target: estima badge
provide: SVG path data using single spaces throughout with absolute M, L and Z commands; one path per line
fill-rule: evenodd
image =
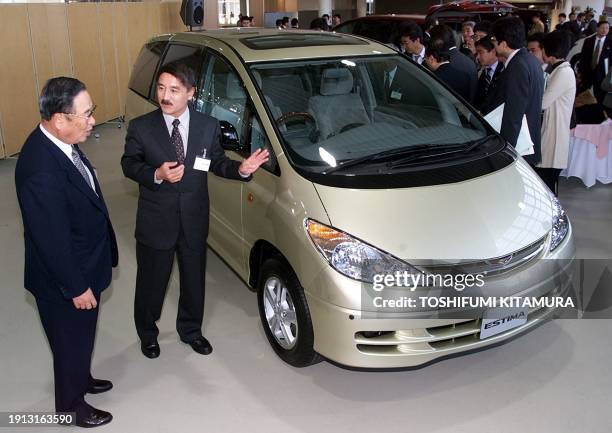
M 506 308 L 504 309 L 499 309 L 487 310 L 483 316 L 480 335 L 480 339 L 484 339 L 522 325 L 526 323 L 529 310 L 529 308 L 518 309 L 516 308 Z

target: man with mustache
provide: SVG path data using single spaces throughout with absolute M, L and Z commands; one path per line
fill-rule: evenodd
M 90 371 L 101 292 L 111 283 L 112 269 L 119 262 L 115 236 L 95 171 L 77 144 L 86 141 L 95 124 L 94 113 L 95 107 L 84 84 L 77 79 L 58 76 L 47 81 L 40 95 L 39 108 L 42 120 L 27 139 L 20 153 L 15 170 L 16 190 L 23 221 L 25 250 L 24 286 L 34 296 L 42 324 L 52 352 L 53 362 L 56 412 L 72 412 L 75 416 L 69 421 L 81 427 L 95 427 L 109 423 L 113 415 L 89 405 L 84 399 L 86 393 L 95 394 L 111 390 L 111 381 L 94 379 Z
M 195 110 L 188 102 L 194 97 L 196 79 L 193 70 L 184 64 L 175 62 L 163 66 L 158 73 L 156 93 L 161 108 L 131 121 L 127 133 L 124 154 L 121 161 L 124 174 L 139 184 L 139 195 L 135 235 L 137 242 L 136 252 L 137 270 L 134 315 L 137 332 L 141 342 L 141 351 L 148 358 L 156 358 L 161 354 L 157 339 L 159 331 L 155 323 L 160 319 L 163 302 L 175 255 L 177 255 L 180 275 L 180 293 L 176 326 L 180 339 L 199 354 L 207 355 L 212 352 L 212 346 L 202 334 L 206 253 L 209 215 L 209 202 L 207 186 L 207 175 L 210 170 L 218 176 L 247 182 L 257 169 L 268 160 L 268 151 L 259 149 L 241 163 L 227 158 L 221 146 L 221 130 L 217 120 Z

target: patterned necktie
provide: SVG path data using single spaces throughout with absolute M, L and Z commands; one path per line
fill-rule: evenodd
M 95 190 L 94 186 L 91 183 L 90 179 L 83 162 L 79 154 L 76 150 L 74 146 L 72 146 L 72 153 L 71 151 L 72 160 L 75 166 L 85 180 L 88 186 Z
M 490 66 L 485 69 L 485 73 L 486 87 L 488 88 L 491 83 L 492 79 L 492 74 L 491 76 L 492 69 Z
M 170 140 L 172 145 L 175 149 L 177 157 L 178 164 L 183 164 L 185 159 L 183 141 L 178 127 L 180 123 L 180 119 L 176 119 L 172 122 L 173 128 Z
M 598 63 L 599 57 L 599 53 L 601 45 L 600 44 L 601 40 L 597 40 L 595 48 L 593 55 L 592 62 L 592 69 L 596 69 Z

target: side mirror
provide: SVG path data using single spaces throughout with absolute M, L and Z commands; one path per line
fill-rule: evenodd
M 221 130 L 221 144 L 224 150 L 241 152 L 245 150 L 244 146 L 240 142 L 239 138 L 238 133 L 233 125 L 227 121 L 221 120 L 219 122 Z

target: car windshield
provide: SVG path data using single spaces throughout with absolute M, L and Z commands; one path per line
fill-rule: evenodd
M 474 149 L 474 143 L 483 142 L 490 132 L 473 111 L 420 67 L 400 55 L 377 56 L 314 60 L 288 61 L 254 64 L 251 70 L 280 133 L 289 156 L 293 163 L 308 171 L 323 173 L 334 167 L 358 160 L 368 165 L 369 156 L 379 155 L 403 157 L 412 150 L 434 154 L 454 146 Z M 426 158 L 422 163 L 429 163 L 436 158 Z

